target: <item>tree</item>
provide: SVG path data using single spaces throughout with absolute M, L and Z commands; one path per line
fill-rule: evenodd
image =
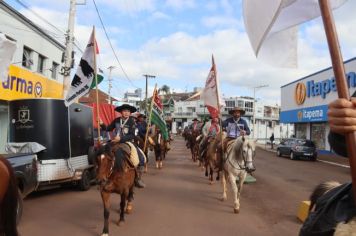
M 159 90 L 159 92 L 161 92 L 167 95 L 168 94 L 170 94 L 170 87 L 166 85 L 163 85 Z

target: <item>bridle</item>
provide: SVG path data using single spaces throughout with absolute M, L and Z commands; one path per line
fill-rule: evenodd
M 250 147 L 249 146 L 247 151 L 242 150 L 244 149 L 243 148 L 242 146 L 239 151 L 239 155 L 242 156 L 243 164 L 239 164 L 241 163 L 237 160 L 236 160 L 238 167 L 236 167 L 234 163 L 232 163 L 230 158 L 227 158 L 227 159 L 232 167 L 233 166 L 236 169 L 240 170 L 244 170 L 248 172 L 249 172 L 249 168 L 246 166 L 250 163 L 253 163 L 253 160 L 255 156 L 255 151 Z M 249 161 L 247 156 L 249 151 L 250 149 L 252 152 L 252 157 L 250 161 Z M 242 141 L 245 142 L 244 136 L 242 136 Z M 230 152 L 231 154 L 232 148 L 228 154 L 229 156 Z M 232 144 L 235 145 L 236 145 L 235 143 L 236 141 Z M 243 145 L 242 143 L 241 145 Z M 233 148 L 235 148 L 234 146 Z

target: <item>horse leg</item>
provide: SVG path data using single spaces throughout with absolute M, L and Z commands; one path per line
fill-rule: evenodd
M 211 166 L 209 167 L 210 171 L 210 185 L 214 184 L 213 183 L 213 170 Z
M 125 214 L 126 198 L 128 194 L 124 192 L 124 193 L 121 194 L 120 209 L 120 218 L 117 224 L 118 224 L 118 226 L 122 225 L 125 221 L 124 217 L 125 215 Z
M 109 234 L 109 225 L 110 207 L 110 193 L 102 191 L 101 190 L 101 195 L 104 207 L 104 226 L 103 231 L 101 236 L 108 236 Z
M 229 176 L 229 180 L 232 188 L 234 200 L 234 213 L 239 213 L 240 203 L 239 204 L 238 192 L 238 188 L 236 182 L 236 176 L 234 176 L 234 175 L 230 173 Z
M 220 171 L 218 169 L 217 174 L 216 181 L 219 181 L 220 179 Z
M 133 205 L 132 204 L 134 192 L 133 189 L 134 186 L 132 186 L 129 190 L 128 198 L 128 202 L 126 207 L 126 211 L 124 211 L 128 214 L 130 214 L 131 213 L 133 209 Z
M 225 171 L 222 172 L 224 172 L 221 179 L 222 179 L 223 192 L 221 200 L 224 201 L 227 199 L 227 195 L 226 190 L 227 192 L 226 183 L 227 175 Z

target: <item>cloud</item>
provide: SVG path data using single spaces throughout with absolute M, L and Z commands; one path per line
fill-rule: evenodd
M 191 9 L 196 7 L 196 3 L 195 0 L 167 0 L 165 5 L 168 7 L 172 8 L 176 10 Z
M 222 16 L 212 16 L 210 17 L 205 17 L 201 19 L 202 24 L 206 27 L 212 28 L 221 27 L 234 28 L 241 27 L 241 22 L 236 19 L 237 18 Z
M 153 11 L 151 18 L 154 20 L 163 20 L 161 19 L 165 20 L 170 19 L 172 18 L 168 15 L 164 13 L 159 11 L 155 11 L 154 13 Z
M 137 1 L 127 0 L 101 0 L 100 3 L 101 4 L 108 6 L 112 8 L 121 12 L 121 13 L 134 14 L 145 11 L 151 11 L 155 10 L 155 0 L 141 0 Z

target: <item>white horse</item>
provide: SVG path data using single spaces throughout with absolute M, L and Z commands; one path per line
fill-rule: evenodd
M 223 166 L 223 173 L 222 178 L 223 192 L 222 201 L 225 201 L 227 198 L 226 190 L 227 192 L 226 183 L 226 179 L 228 179 L 231 185 L 234 196 L 234 213 L 239 213 L 240 208 L 240 204 L 239 200 L 242 189 L 243 184 L 248 172 L 251 172 L 255 170 L 253 163 L 253 158 L 255 154 L 255 142 L 251 140 L 247 139 L 243 136 L 242 136 L 228 143 L 226 153 L 226 159 Z

